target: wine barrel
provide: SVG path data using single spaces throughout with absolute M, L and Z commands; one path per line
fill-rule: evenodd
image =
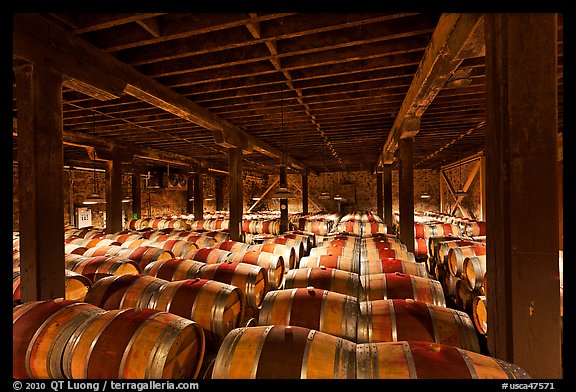
M 478 333 L 482 335 L 487 335 L 487 323 L 488 319 L 487 314 L 487 310 L 486 295 L 476 296 L 472 303 L 472 314 L 475 328 Z
M 462 273 L 464 261 L 466 257 L 480 256 L 484 256 L 486 253 L 486 246 L 482 244 L 473 244 L 471 245 L 456 247 L 449 249 L 447 257 L 447 262 L 449 269 L 450 273 L 456 276 L 460 276 Z
M 63 348 L 60 344 L 67 341 L 72 331 L 66 324 L 74 325 L 85 317 L 96 312 L 102 312 L 103 310 L 89 304 L 71 300 L 55 299 L 56 300 L 34 301 L 27 302 L 13 308 L 13 359 L 12 363 L 13 377 L 17 379 L 38 378 L 62 378 L 60 371 L 61 359 Z M 53 345 L 54 341 L 59 344 Z
M 65 269 L 65 300 L 84 301 L 85 296 L 92 284 L 92 281 L 87 277 L 83 275 L 67 269 Z M 15 306 L 21 303 L 20 269 L 13 269 L 13 305 Z
M 115 256 L 95 256 L 91 257 L 81 256 L 71 257 L 71 255 L 65 257 L 65 264 L 67 269 L 85 276 L 93 282 L 95 282 L 104 277 L 138 273 L 141 271 L 140 267 L 137 262 L 133 260 L 120 258 Z
M 466 240 L 459 239 L 457 240 L 451 240 L 439 242 L 436 253 L 437 255 L 436 259 L 438 264 L 448 264 L 448 254 L 451 249 L 457 247 L 473 245 L 473 242 Z
M 465 230 L 467 235 L 471 237 L 484 236 L 486 235 L 486 222 L 480 221 L 473 221 L 466 223 L 466 227 Z
M 470 314 L 471 314 L 472 310 L 472 304 L 475 297 L 482 294 L 479 290 L 475 290 L 469 286 L 468 281 L 464 279 L 459 279 L 456 283 L 456 290 L 455 301 L 457 306 L 461 309 Z
M 137 230 L 144 229 L 148 227 L 149 227 L 149 219 L 145 218 L 141 218 L 137 219 L 132 219 L 129 223 L 128 227 L 132 230 Z
M 92 304 L 106 310 L 133 308 L 143 308 L 147 307 L 153 294 L 160 290 L 163 284 L 169 281 L 143 274 L 127 274 L 125 275 L 107 277 L 99 280 L 91 287 L 85 297 L 85 302 Z
M 360 265 L 359 261 L 357 257 L 352 257 L 332 255 L 322 255 L 318 256 L 309 256 L 303 257 L 300 261 L 299 268 L 311 268 L 324 266 L 330 268 L 334 268 L 358 274 L 360 273 Z
M 428 247 L 427 240 L 423 238 L 415 238 L 414 241 L 414 253 L 416 258 L 423 258 L 428 257 Z
M 481 352 L 475 329 L 469 316 L 461 311 L 410 299 L 391 299 L 387 300 L 364 301 L 360 303 L 360 314 L 358 318 L 357 343 L 364 343 L 409 341 L 425 341 L 446 344 L 476 352 Z
M 387 234 L 387 227 L 385 223 L 381 222 L 363 222 L 362 225 L 362 236 L 367 237 L 367 236 L 371 236 L 375 234 Z
M 445 298 L 442 286 L 437 280 L 400 273 L 386 273 L 360 276 L 361 289 L 359 299 L 361 301 L 370 301 L 384 299 L 406 299 L 408 298 L 429 303 L 440 306 L 446 306 Z
M 212 374 L 213 379 L 354 379 L 356 372 L 356 344 L 348 340 L 315 330 L 296 326 L 257 326 L 251 327 L 237 328 L 229 333 L 224 340 L 217 354 Z
M 214 244 L 211 248 L 216 249 L 224 250 L 230 252 L 240 252 L 249 250 L 250 246 L 249 244 L 243 242 L 237 241 L 222 241 Z
M 469 285 L 474 289 L 483 290 L 484 278 L 486 271 L 486 254 L 481 256 L 477 256 L 467 257 L 464 259 L 463 266 L 462 278 L 467 280 Z
M 475 352 L 448 345 L 428 342 L 408 341 L 394 342 L 364 343 L 356 345 L 357 371 L 355 376 L 359 379 L 529 379 L 530 377 L 526 371 L 514 364 Z
M 270 285 L 270 289 L 280 289 L 284 283 L 285 277 L 285 264 L 282 257 L 268 252 L 244 251 L 246 252 L 239 252 L 231 253 L 227 261 L 234 263 L 245 263 L 259 266 L 265 269 L 267 274 L 267 281 Z
M 74 331 L 63 352 L 63 371 L 65 378 L 84 379 L 189 379 L 197 376 L 203 360 L 205 345 L 203 331 L 197 322 L 170 313 L 153 309 L 131 309 L 113 310 L 107 311 L 87 320 Z
M 311 220 L 307 220 L 304 224 L 302 230 L 314 233 L 316 235 L 325 235 L 329 234 L 331 230 L 332 222 L 330 221 Z
M 434 259 L 436 263 L 437 262 L 438 256 L 438 250 L 441 242 L 448 241 L 460 240 L 460 238 L 459 237 L 451 236 L 435 236 L 433 237 L 429 237 L 428 240 L 428 250 L 429 258 L 430 258 Z
M 359 311 L 359 306 L 357 298 L 343 294 L 315 288 L 310 286 L 306 288 L 296 288 L 270 291 L 266 294 L 259 314 L 258 325 L 286 325 L 297 326 L 316 330 L 356 342 L 356 328 Z
M 184 253 L 181 257 L 185 259 L 189 259 L 198 261 L 210 264 L 214 264 L 221 263 L 227 260 L 232 254 L 232 252 L 224 250 L 212 248 L 203 248 L 197 249 Z
M 291 269 L 295 268 L 296 262 L 296 250 L 294 246 L 289 245 L 285 245 L 277 243 L 265 243 L 261 244 L 250 245 L 249 251 L 262 252 L 266 252 L 274 254 L 282 257 L 285 264 L 285 272 Z
M 156 242 L 155 246 L 162 249 L 170 251 L 175 257 L 181 257 L 189 252 L 193 251 L 198 249 L 198 246 L 194 243 L 178 239 L 169 239 L 160 242 Z
M 93 283 L 105 277 L 139 273 L 141 270 L 139 265 L 133 260 L 120 258 L 113 256 L 96 256 L 90 257 L 82 256 L 70 257 L 71 255 L 65 256 L 65 265 L 67 269 L 89 278 Z
M 360 262 L 360 275 L 366 275 L 386 273 L 396 272 L 423 277 L 428 277 L 428 273 L 425 264 L 417 262 L 413 262 L 396 259 L 374 259 L 370 260 L 365 260 Z
M 309 268 L 301 268 L 290 270 L 286 275 L 284 287 L 286 289 L 312 286 L 319 289 L 329 290 L 334 292 L 356 297 L 358 297 L 360 285 L 358 274 L 334 268 L 329 268 L 324 266 Z
M 381 249 L 377 249 L 372 253 L 364 255 L 363 254 L 359 255 L 361 260 L 382 259 L 398 259 L 412 262 L 416 262 L 416 260 L 413 252 L 399 250 L 386 248 Z
M 64 247 L 64 253 L 66 254 L 70 254 L 83 255 L 87 250 L 88 252 L 88 247 L 79 244 L 67 243 L 66 243 Z
M 199 248 L 209 248 L 211 247 L 218 242 L 215 238 L 203 235 L 197 233 L 195 234 L 191 234 L 184 237 L 182 239 L 186 241 L 195 243 L 198 247 Z
M 280 237 L 274 237 L 276 238 L 264 240 L 263 244 L 279 244 L 293 247 L 295 251 L 295 264 L 303 257 L 305 256 L 305 248 L 304 244 L 301 240 L 297 239 L 293 239 Z
M 154 277 L 169 281 L 175 281 L 195 278 L 209 264 L 199 261 L 189 259 L 177 258 L 165 260 L 157 261 L 148 264 L 144 270 L 143 273 Z
M 300 240 L 302 242 L 304 249 L 304 254 L 302 257 L 308 254 L 309 254 L 310 250 L 315 246 L 315 242 L 314 235 L 311 233 L 307 235 L 305 234 L 300 234 L 297 232 L 285 232 L 278 238 L 284 238 Z
M 336 246 L 329 245 L 325 246 L 321 245 L 323 246 L 312 248 L 310 252 L 309 251 L 309 256 L 312 257 L 327 255 L 332 256 L 332 255 L 337 256 L 341 256 L 350 258 L 359 256 L 359 251 L 352 247 Z
M 213 280 L 196 278 L 164 283 L 151 297 L 147 307 L 172 313 L 196 321 L 204 330 L 206 334 L 215 340 L 222 339 L 233 329 L 238 327 L 243 318 L 246 302 L 244 295 L 238 287 Z
M 199 261 L 183 259 L 170 259 L 172 260 L 161 261 L 150 263 L 143 272 L 146 274 L 171 281 L 198 278 L 214 280 L 224 283 L 230 284 L 239 288 L 243 293 L 246 299 L 247 306 L 251 306 L 256 308 L 260 308 L 265 295 L 269 287 L 267 280 L 267 274 L 265 269 L 259 266 L 242 263 L 237 263 L 227 262 L 215 264 L 207 264 Z

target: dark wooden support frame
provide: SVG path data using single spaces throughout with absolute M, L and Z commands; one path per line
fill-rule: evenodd
M 65 296 L 64 233 L 63 157 L 62 82 L 61 75 L 38 65 L 30 64 L 15 69 L 17 110 L 19 115 L 18 130 L 18 177 L 20 252 L 20 267 L 21 301 L 47 300 Z
M 398 144 L 399 160 L 399 198 L 400 220 L 400 239 L 406 246 L 408 251 L 414 252 L 414 194 L 413 185 L 414 181 L 413 174 L 413 138 L 405 138 L 400 140 Z
M 243 211 L 243 190 L 242 167 L 242 150 L 235 148 L 228 148 L 229 156 L 229 200 L 230 222 L 229 226 L 230 234 L 230 240 L 235 241 L 241 241 L 241 226 Z
M 532 378 L 562 378 L 561 327 L 559 294 L 558 211 L 557 180 L 556 176 L 558 119 L 557 94 L 557 16 L 553 14 L 485 14 L 486 47 L 487 125 L 486 145 L 487 247 L 488 348 L 491 355 L 516 364 L 528 372 Z

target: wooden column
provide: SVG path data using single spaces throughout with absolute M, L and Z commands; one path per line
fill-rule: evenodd
M 122 230 L 122 161 L 120 155 L 116 153 L 114 153 L 110 160 L 106 160 L 106 183 L 105 187 L 106 199 L 106 233 L 115 233 Z
M 288 199 L 284 198 L 279 199 L 280 203 L 280 235 L 288 230 Z M 280 166 L 279 185 L 280 188 L 288 188 L 287 179 L 287 171 L 286 166 L 282 165 Z
M 198 171 L 193 175 L 194 181 L 194 187 L 193 191 L 194 197 L 193 208 L 194 212 L 195 220 L 203 219 L 204 201 L 204 189 L 203 191 L 204 176 L 202 172 Z
M 62 76 L 37 65 L 26 65 L 15 69 L 18 139 L 18 191 L 19 213 L 21 301 L 46 300 L 65 296 L 64 239 L 63 139 L 62 100 Z
M 377 215 L 382 218 L 384 218 L 384 209 L 383 188 L 383 174 L 380 170 L 376 174 L 376 185 L 377 211 Z
M 486 219 L 486 207 L 487 209 L 486 200 L 486 158 L 484 155 L 480 157 L 480 175 L 479 179 L 480 187 L 480 216 L 478 219 L 485 221 Z
M 234 148 L 229 148 L 229 193 L 230 227 L 230 240 L 235 241 L 241 241 L 241 226 L 243 210 L 243 192 L 242 169 L 242 149 Z
M 189 214 L 193 214 L 194 210 L 194 175 L 188 175 L 187 185 L 186 200 L 186 213 Z
M 392 196 L 392 165 L 384 165 L 383 172 L 383 209 L 384 221 L 387 227 L 388 232 L 393 232 L 393 219 Z
M 217 211 L 221 211 L 223 210 L 224 202 L 224 178 L 221 176 L 216 176 L 215 179 L 215 197 L 216 209 Z
M 399 171 L 399 199 L 400 221 L 400 239 L 406 246 L 408 251 L 414 252 L 414 203 L 413 180 L 413 138 L 405 138 L 399 140 L 398 145 L 400 166 Z
M 304 173 L 303 175 L 302 173 L 302 213 L 304 214 L 308 214 L 308 208 L 309 210 L 308 201 L 309 194 L 308 183 L 308 173 Z
M 140 170 L 135 169 L 132 175 L 132 187 L 131 185 L 132 193 L 132 214 L 136 216 L 136 218 L 141 218 L 141 178 L 140 174 L 141 174 Z
M 558 202 L 556 176 L 558 118 L 557 95 L 557 18 L 555 14 L 507 14 L 487 13 L 485 17 L 486 55 L 486 111 L 487 115 L 486 154 L 487 239 L 488 303 L 488 348 L 491 355 L 516 364 L 528 372 L 532 378 L 562 378 L 561 343 L 561 328 L 558 273 Z

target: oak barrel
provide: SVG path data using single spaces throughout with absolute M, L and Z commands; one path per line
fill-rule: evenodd
M 361 289 L 359 299 L 361 301 L 370 301 L 384 299 L 406 299 L 408 298 L 441 306 L 446 306 L 445 298 L 442 286 L 438 280 L 404 274 L 396 272 L 397 273 L 386 273 L 360 276 Z
M 327 255 L 321 255 L 319 256 L 307 256 L 302 258 L 299 263 L 299 268 L 311 268 L 324 266 L 330 268 L 334 268 L 358 274 L 360 273 L 360 265 L 358 257 L 349 256 Z
M 234 286 L 213 280 L 196 278 L 177 281 L 167 282 L 160 287 L 151 297 L 147 307 L 172 313 L 193 320 L 199 324 L 211 338 L 222 339 L 233 329 L 238 327 L 244 316 L 246 301 L 244 295 L 240 289 Z
M 324 266 L 309 268 L 301 268 L 290 270 L 286 275 L 284 287 L 286 289 L 312 286 L 319 289 L 329 290 L 335 292 L 356 297 L 358 297 L 360 288 L 359 275 L 355 273 L 334 268 Z
M 13 359 L 12 363 L 13 377 L 18 379 L 35 378 L 47 378 L 51 377 L 62 378 L 61 371 L 61 359 L 64 348 L 62 344 L 68 340 L 73 330 L 67 324 L 74 325 L 79 321 L 97 312 L 103 312 L 103 310 L 89 304 L 71 300 L 54 299 L 56 300 L 34 301 L 27 302 L 13 308 Z
M 141 271 L 139 264 L 135 260 L 125 259 L 113 256 L 91 256 L 91 257 L 72 255 L 65 255 L 65 268 L 89 278 L 93 283 L 105 277 L 112 276 L 116 276 L 126 274 L 135 274 Z
M 360 313 L 358 320 L 357 343 L 409 341 L 425 341 L 446 344 L 476 352 L 480 352 L 480 347 L 474 326 L 468 314 L 458 310 L 410 299 L 391 299 L 387 300 L 364 301 L 360 303 Z
M 364 260 L 360 262 L 360 275 L 367 275 L 385 273 L 398 272 L 406 274 L 424 277 L 429 277 L 424 263 L 414 262 L 396 259 L 379 259 Z
M 449 249 L 447 258 L 447 262 L 449 269 L 450 273 L 456 276 L 460 276 L 462 274 L 464 261 L 465 257 L 482 256 L 486 256 L 486 246 L 483 244 L 473 244 L 464 246 L 456 247 Z
M 356 378 L 361 379 L 529 379 L 527 372 L 518 366 L 489 356 L 449 345 L 435 343 L 414 341 L 400 341 L 396 342 L 364 343 L 356 346 L 357 369 Z
M 153 309 L 131 309 L 110 310 L 89 319 L 76 329 L 63 352 L 63 371 L 66 378 L 83 379 L 189 379 L 197 376 L 202 363 L 205 347 L 205 341 L 202 329 L 197 323 L 174 314 Z
M 343 294 L 315 288 L 310 286 L 306 288 L 296 288 L 270 291 L 266 294 L 259 314 L 258 325 L 288 325 L 306 327 L 356 342 L 356 328 L 359 311 L 359 306 L 357 298 Z
M 237 287 L 244 293 L 246 300 L 246 304 L 256 308 L 260 308 L 265 295 L 269 288 L 266 270 L 260 266 L 243 263 L 237 263 L 227 262 L 215 264 L 209 264 L 198 261 L 179 258 L 167 260 L 150 263 L 143 272 L 146 274 L 170 281 L 198 278 L 214 280 L 224 283 L 230 284 Z
M 270 285 L 271 289 L 280 289 L 284 283 L 285 277 L 285 264 L 282 257 L 268 252 L 244 251 L 246 252 L 236 252 L 231 254 L 227 260 L 233 263 L 245 263 L 259 266 L 263 268 L 267 271 L 267 280 Z
M 354 379 L 356 374 L 356 344 L 348 340 L 315 330 L 296 326 L 256 326 L 233 329 L 225 338 L 217 354 L 212 374 L 212 379 Z

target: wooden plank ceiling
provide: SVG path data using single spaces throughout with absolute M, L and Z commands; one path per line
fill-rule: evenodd
M 205 110 L 221 123 L 229 124 L 244 139 L 251 139 L 245 150 L 244 170 L 256 173 L 277 173 L 280 160 L 293 162 L 291 171 L 309 169 L 313 172 L 374 170 L 442 14 L 392 13 L 304 13 L 116 14 L 102 13 L 36 15 L 74 38 L 90 44 L 104 58 L 111 56 L 127 66 L 146 82 L 152 81 Z M 89 155 L 82 146 L 94 140 L 144 152 L 133 159 L 135 164 L 167 166 L 172 155 L 172 167 L 186 168 L 186 158 L 212 169 L 227 171 L 227 145 L 204 123 L 199 124 L 160 105 L 133 92 L 101 100 L 89 95 L 76 83 L 65 83 L 63 95 L 65 141 L 72 139 L 65 147 L 65 163 L 76 165 L 90 165 Z M 482 50 L 462 60 L 456 68 L 470 72 L 472 82 L 465 87 L 451 88 L 442 83 L 420 120 L 420 128 L 414 139 L 414 167 L 435 169 L 483 150 L 485 133 L 485 62 Z M 559 14 L 558 49 L 559 133 L 562 129 L 562 64 L 563 42 L 562 16 Z M 14 52 L 14 67 L 28 61 Z M 17 119 L 15 99 L 13 116 Z

